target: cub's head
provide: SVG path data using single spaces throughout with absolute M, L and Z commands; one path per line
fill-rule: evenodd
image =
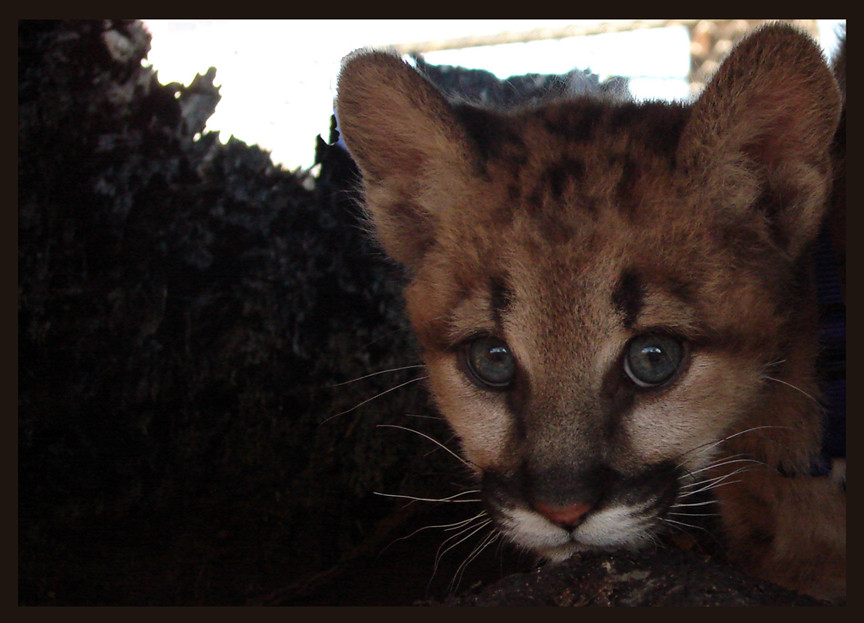
M 649 539 L 693 479 L 728 449 L 730 436 L 761 461 L 793 470 L 806 465 L 819 440 L 818 416 L 803 392 L 812 393 L 813 323 L 806 249 L 817 234 L 830 181 L 828 149 L 840 109 L 836 85 L 818 50 L 807 37 L 784 26 L 763 29 L 737 47 L 695 105 L 611 103 L 591 99 L 561 100 L 524 110 L 494 111 L 448 101 L 421 75 L 394 55 L 360 52 L 345 60 L 340 78 L 337 110 L 340 131 L 363 176 L 366 205 L 384 250 L 410 271 L 406 299 L 436 403 L 458 436 L 464 456 L 475 469 L 491 516 L 512 541 L 556 559 L 584 547 L 636 546 Z

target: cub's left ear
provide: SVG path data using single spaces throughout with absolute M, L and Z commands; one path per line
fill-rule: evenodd
M 345 58 L 339 80 L 337 103 L 337 113 L 339 129 L 350 153 L 362 172 L 366 207 L 373 220 L 380 243 L 392 258 L 411 268 L 416 268 L 434 241 L 435 229 L 441 218 L 440 203 L 428 199 L 429 190 L 455 194 L 461 187 L 459 175 L 469 169 L 473 147 L 449 102 L 424 76 L 393 53 L 360 50 Z
M 691 177 L 696 179 L 706 200 L 722 209 L 750 210 L 752 219 L 764 221 L 775 239 L 793 258 L 818 234 L 831 182 L 829 147 L 839 120 L 840 98 L 836 82 L 820 50 L 810 37 L 789 26 L 777 24 L 765 27 L 741 42 L 724 62 L 695 104 L 679 144 L 679 162 Z

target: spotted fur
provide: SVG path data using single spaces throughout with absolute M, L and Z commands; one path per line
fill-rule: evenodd
M 411 272 L 405 296 L 437 405 L 459 438 L 463 454 L 477 472 L 487 509 L 498 527 L 511 541 L 556 561 L 584 548 L 638 547 L 650 541 L 689 486 L 738 471 L 725 457 L 755 459 L 726 486 L 716 487 L 731 558 L 754 573 L 817 596 L 842 600 L 845 589 L 845 492 L 826 479 L 807 477 L 821 439 L 815 370 L 817 318 L 808 251 L 819 230 L 831 188 L 830 147 L 841 109 L 837 85 L 818 48 L 808 37 L 787 26 L 773 24 L 740 43 L 694 104 L 611 102 L 584 96 L 499 112 L 448 101 L 414 69 L 388 52 L 359 51 L 345 60 L 339 81 L 338 120 L 345 142 L 362 171 L 367 208 L 384 250 Z M 658 386 L 641 387 L 632 376 L 628 351 L 636 337 L 657 334 L 682 346 L 674 374 Z M 506 387 L 489 387 L 472 369 L 468 347 L 480 336 L 490 336 L 506 344 L 516 370 Z

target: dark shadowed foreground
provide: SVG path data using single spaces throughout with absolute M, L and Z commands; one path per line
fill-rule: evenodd
M 220 98 L 209 71 L 189 87 L 160 85 L 140 62 L 149 49 L 149 36 L 137 22 L 19 22 L 18 286 L 19 406 L 19 605 L 408 605 L 415 604 L 700 605 L 816 603 L 706 562 L 706 555 L 668 547 L 646 554 L 588 556 L 535 572 L 532 560 L 494 544 L 463 568 L 485 532 L 462 539 L 443 527 L 480 513 L 476 504 L 437 504 L 378 496 L 374 492 L 434 498 L 451 496 L 471 487 L 463 466 L 423 435 L 454 445 L 444 423 L 434 417 L 416 368 L 393 370 L 417 363 L 398 294 L 400 276 L 366 240 L 351 189 L 357 175 L 345 152 L 318 139 L 319 174 L 285 172 L 273 166 L 267 153 L 233 139 L 224 145 L 202 128 Z M 344 384 L 378 370 L 394 371 Z M 358 405 L 405 382 L 405 387 Z

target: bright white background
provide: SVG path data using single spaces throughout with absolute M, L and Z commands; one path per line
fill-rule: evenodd
M 177 82 L 188 84 L 211 66 L 217 69 L 215 82 L 223 96 L 205 129 L 218 132 L 224 142 L 232 135 L 248 144 L 257 144 L 271 152 L 273 161 L 290 170 L 312 167 L 316 134 L 328 139 L 330 115 L 340 60 L 356 47 L 379 46 L 493 33 L 596 23 L 600 20 L 143 20 L 153 38 L 147 62 L 155 68 L 162 83 Z M 685 99 L 689 96 L 686 78 L 689 67 L 689 40 L 684 27 L 675 27 L 437 52 L 423 54 L 427 62 L 486 69 L 502 78 L 525 73 L 565 73 L 575 68 L 591 70 L 603 79 L 613 75 L 630 77 L 630 89 L 636 98 Z M 837 24 L 846 20 L 820 20 L 820 40 L 829 55 L 836 45 Z

